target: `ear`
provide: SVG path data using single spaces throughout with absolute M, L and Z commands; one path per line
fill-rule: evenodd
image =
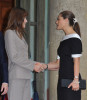
M 65 20 L 67 21 L 65 22 L 69 24 L 69 21 L 67 17 Z
M 65 22 L 69 22 L 68 18 L 64 19 L 67 21 Z

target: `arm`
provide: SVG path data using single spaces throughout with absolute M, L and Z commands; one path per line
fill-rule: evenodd
M 2 82 L 4 82 L 8 83 L 8 67 L 6 54 L 5 50 L 4 39 L 2 32 L 0 35 L 0 59 L 2 70 L 2 74 L 3 78 Z
M 0 66 L 2 69 L 2 80 L 1 93 L 3 91 L 3 93 L 0 95 L 3 95 L 7 93 L 8 89 L 8 71 L 7 60 L 6 55 L 4 42 L 4 38 L 2 33 L 0 33 L 0 60 L 1 66 Z M 2 90 L 4 89 L 4 91 Z
M 17 50 L 17 48 L 16 45 L 18 45 L 18 44 L 15 44 L 16 33 L 13 31 L 11 30 L 6 31 L 6 33 L 5 33 L 5 47 L 6 47 L 7 54 L 9 59 L 15 64 L 18 65 L 19 67 L 22 67 L 26 69 L 28 69 L 32 71 L 33 71 L 36 63 L 36 62 L 29 59 L 28 58 L 27 56 L 24 56 L 20 54 Z M 20 44 L 19 44 L 20 45 Z M 25 51 L 26 52 L 26 51 Z M 24 52 L 23 52 L 24 53 Z
M 58 59 L 54 62 L 52 62 L 48 63 L 48 70 L 58 70 L 59 68 L 60 60 Z
M 56 62 L 51 62 L 47 64 L 42 64 L 41 68 L 42 70 L 46 69 L 50 70 L 55 71 L 59 69 L 59 65 L 60 61 L 61 60 L 57 59 Z
M 74 66 L 73 65 L 74 69 L 74 76 L 73 81 L 69 86 L 69 88 L 72 87 L 72 90 L 76 91 L 79 90 L 79 70 L 80 62 L 80 58 L 82 55 L 82 43 L 80 39 L 74 38 L 71 42 L 71 46 L 70 44 L 71 48 L 70 46 L 71 50 L 71 57 L 73 58 Z
M 68 88 L 72 87 L 72 90 L 77 91 L 79 90 L 79 71 L 80 61 L 80 57 L 76 57 L 78 58 L 73 58 L 74 64 L 74 79 L 72 83 L 68 86 Z
M 79 71 L 80 61 L 80 57 L 76 58 L 73 58 L 74 62 L 74 80 L 79 81 Z M 76 75 L 78 78 L 75 78 Z

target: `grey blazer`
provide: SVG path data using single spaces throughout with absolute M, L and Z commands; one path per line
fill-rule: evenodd
M 33 71 L 34 67 L 34 66 L 36 62 L 29 59 L 28 56 L 28 46 L 24 38 L 20 39 L 16 33 L 16 31 L 14 30 L 10 30 L 10 29 L 6 31 L 5 34 L 5 46 L 8 58 L 8 67 L 9 75 L 9 79 L 18 79 L 16 78 L 23 79 L 30 79 L 32 78 L 31 71 Z

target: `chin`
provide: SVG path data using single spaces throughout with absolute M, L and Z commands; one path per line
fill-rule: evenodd
M 58 30 L 59 30 L 57 26 L 56 28 Z
M 25 28 L 25 26 L 22 27 Z
M 60 28 L 56 28 L 58 30 L 62 30 Z
M 27 26 L 24 24 L 21 26 L 24 28 Z

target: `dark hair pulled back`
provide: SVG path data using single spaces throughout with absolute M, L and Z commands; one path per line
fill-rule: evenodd
M 73 27 L 74 31 L 81 37 L 80 29 L 79 24 L 78 22 L 74 22 L 75 15 L 70 11 L 64 11 L 59 14 L 65 19 L 68 18 L 69 22 L 69 25 Z

